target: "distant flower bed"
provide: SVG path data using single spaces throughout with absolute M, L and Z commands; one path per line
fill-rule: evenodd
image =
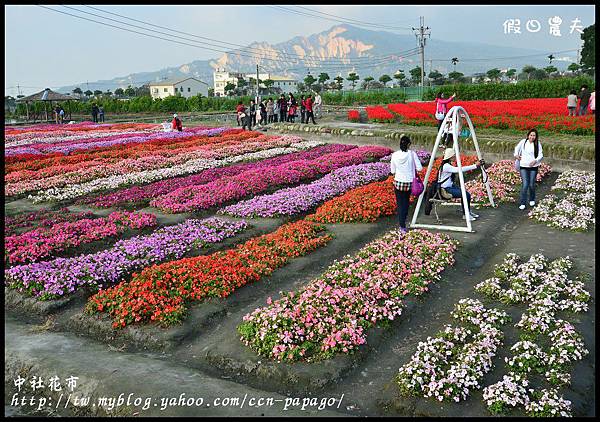
M 584 135 L 590 135 L 595 133 L 595 115 L 577 116 L 568 116 L 565 98 L 534 98 L 520 100 L 494 100 L 454 101 L 448 104 L 448 110 L 453 106 L 462 106 L 467 111 L 475 126 L 480 127 L 490 127 L 504 129 L 508 128 L 526 131 L 532 127 L 542 128 L 552 132 L 561 132 Z M 435 110 L 435 101 L 429 102 L 417 102 L 389 104 L 388 109 L 401 116 L 403 123 L 419 125 L 426 125 L 435 126 L 437 122 L 434 116 Z
M 369 120 L 377 122 L 394 122 L 395 118 L 394 114 L 390 113 L 387 109 L 381 106 L 374 106 L 372 107 L 366 107 L 366 112 Z
M 62 222 L 75 221 L 80 219 L 93 217 L 93 213 L 89 212 L 72 212 L 67 208 L 63 208 L 58 210 L 44 210 L 25 213 L 16 215 L 11 217 L 5 215 L 5 236 L 11 236 L 17 234 L 18 229 L 22 233 L 31 230 L 36 227 L 48 227 Z
M 352 122 L 359 122 L 360 120 L 360 115 L 359 111 L 355 110 L 349 110 L 348 113 L 348 120 Z

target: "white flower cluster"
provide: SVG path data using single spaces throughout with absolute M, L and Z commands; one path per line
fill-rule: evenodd
M 476 290 L 484 295 L 509 303 L 527 303 L 528 307 L 519 322 L 515 326 L 523 331 L 522 340 L 511 347 L 512 356 L 504 359 L 510 372 L 503 380 L 485 388 L 483 396 L 491 413 L 501 413 L 512 407 L 523 405 L 530 416 L 568 416 L 570 412 L 570 402 L 558 396 L 555 390 L 537 392 L 530 390 L 529 396 L 525 389 L 527 385 L 526 377 L 534 372 L 544 376 L 549 383 L 556 385 L 570 384 L 569 364 L 582 359 L 589 353 L 581 336 L 569 322 L 557 318 L 557 313 L 562 311 L 575 312 L 587 311 L 590 294 L 585 289 L 582 280 L 569 280 L 568 273 L 573 264 L 568 257 L 560 258 L 550 262 L 541 254 L 531 256 L 529 260 L 521 265 L 517 254 L 508 254 L 504 262 L 496 267 L 493 277 L 477 285 Z M 546 335 L 548 339 L 549 349 L 544 349 L 534 342 L 539 335 Z
M 509 375 L 505 375 L 501 381 L 487 387 L 483 391 L 483 399 L 486 403 L 491 413 L 496 414 L 506 413 L 510 407 L 514 408 L 520 406 L 527 406 L 530 401 L 527 389 L 528 381 L 524 375 L 520 374 L 510 373 Z
M 591 229 L 595 224 L 595 173 L 591 173 L 576 171 L 565 171 L 557 180 L 551 190 L 560 191 L 565 194 L 561 197 L 550 194 L 543 198 L 533 210 L 529 212 L 529 217 L 555 228 L 577 231 L 585 231 Z
M 471 389 L 481 388 L 479 382 L 492 367 L 492 360 L 503 338 L 502 331 L 497 327 L 509 321 L 508 315 L 501 311 L 485 308 L 480 301 L 462 298 L 456 306 L 451 316 L 471 328 L 448 326 L 434 337 L 430 337 L 424 342 L 420 342 L 415 353 L 407 364 L 399 369 L 398 382 L 402 394 L 417 394 L 426 397 L 435 397 L 438 401 L 451 400 L 458 402 L 467 398 Z
M 209 168 L 219 167 L 238 162 L 264 159 L 315 147 L 316 142 L 294 142 L 288 147 L 273 148 L 227 157 L 221 160 L 209 159 L 195 159 L 167 168 L 163 168 L 110 176 L 93 180 L 85 183 L 68 185 L 64 187 L 48 189 L 27 197 L 35 203 L 67 200 L 99 191 L 114 189 L 134 184 L 143 184 L 174 177 L 196 173 Z
M 538 417 L 570 417 L 571 402 L 558 395 L 557 389 L 544 389 L 538 394 L 538 399 L 535 401 L 531 401 L 524 406 L 529 416 Z

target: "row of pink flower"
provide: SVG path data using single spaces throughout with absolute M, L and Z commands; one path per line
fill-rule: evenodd
M 153 227 L 157 225 L 156 215 L 148 213 L 122 212 L 114 212 L 106 217 L 94 219 L 83 219 L 72 222 L 62 222 L 49 227 L 39 227 L 23 234 L 5 237 L 5 263 L 9 265 L 36 262 L 49 257 L 70 248 L 124 233 L 127 229 L 140 229 L 146 227 Z
M 46 189 L 58 187 L 63 187 L 67 185 L 83 183 L 100 178 L 137 172 L 164 168 L 182 164 L 191 160 L 202 159 L 220 159 L 228 156 L 273 146 L 281 146 L 284 142 L 282 137 L 272 138 L 261 135 L 254 140 L 250 139 L 242 143 L 232 141 L 230 142 L 196 146 L 194 150 L 177 153 L 171 156 L 155 155 L 150 155 L 139 158 L 129 158 L 121 160 L 114 164 L 107 164 L 85 167 L 78 170 L 41 179 L 36 179 L 5 184 L 5 195 L 9 196 Z
M 275 166 L 245 171 L 235 176 L 225 177 L 211 183 L 180 188 L 171 193 L 164 195 L 153 200 L 150 205 L 171 213 L 186 212 L 194 210 L 205 209 L 250 195 L 260 193 L 270 188 L 297 183 L 315 178 L 338 168 L 355 164 L 374 159 L 378 159 L 392 152 L 389 148 L 376 146 L 363 146 L 344 152 L 327 154 L 313 160 L 299 160 Z
M 311 360 L 329 358 L 338 353 L 349 353 L 366 342 L 367 329 L 387 320 L 392 320 L 401 314 L 402 297 L 411 294 L 419 295 L 428 290 L 427 285 L 438 280 L 443 269 L 454 262 L 453 253 L 458 242 L 445 235 L 419 230 L 414 230 L 400 238 L 397 231 L 392 231 L 365 246 L 355 255 L 333 264 L 323 274 L 297 293 L 290 292 L 274 302 L 268 297 L 266 307 L 259 308 L 243 317 L 243 322 L 238 328 L 242 341 L 259 354 L 281 361 Z
M 247 162 L 223 167 L 207 169 L 190 176 L 163 180 L 143 186 L 135 186 L 120 190 L 116 192 L 83 198 L 77 203 L 90 204 L 100 207 L 112 207 L 124 203 L 148 201 L 159 196 L 167 194 L 181 188 L 213 182 L 224 177 L 234 176 L 246 171 L 280 165 L 291 161 L 304 160 L 311 160 L 326 154 L 341 152 L 356 148 L 356 145 L 332 144 L 304 151 L 286 154 L 282 156 L 270 158 L 257 162 Z
M 515 202 L 517 194 L 522 183 L 520 175 L 515 169 L 513 160 L 502 160 L 492 164 L 487 170 L 488 175 L 493 197 L 495 202 Z M 473 180 L 466 183 L 466 187 L 472 196 L 472 202 L 477 203 L 482 206 L 491 206 L 487 195 L 487 191 L 481 179 Z M 539 167 L 536 179 L 537 182 L 541 182 L 552 170 L 548 164 L 542 163 Z
M 6 148 L 11 148 L 36 145 L 45 144 L 55 144 L 59 142 L 65 143 L 78 141 L 85 142 L 90 140 L 104 138 L 115 135 L 131 135 L 158 132 L 156 128 L 139 129 L 133 128 L 119 130 L 108 130 L 89 132 L 74 132 L 68 131 L 46 132 L 31 134 L 25 134 L 12 137 L 12 141 L 6 141 Z
M 146 133 L 139 135 L 126 137 L 125 135 L 110 136 L 105 138 L 97 138 L 93 137 L 86 142 L 79 140 L 72 142 L 57 142 L 50 144 L 36 144 L 24 147 L 9 148 L 5 150 L 5 156 L 17 156 L 23 154 L 35 154 L 40 155 L 54 153 L 60 153 L 67 155 L 74 151 L 125 144 L 136 143 L 141 143 L 159 139 L 169 140 L 178 139 L 194 136 L 216 136 L 221 134 L 230 129 L 225 127 L 208 129 L 203 127 L 193 127 L 181 132 L 170 132 Z
M 58 210 L 43 210 L 19 214 L 14 216 L 5 216 L 5 236 L 10 236 L 17 234 L 17 230 L 24 232 L 31 230 L 36 227 L 48 227 L 62 222 L 75 221 L 80 219 L 93 217 L 93 212 L 72 212 L 67 208 L 63 208 Z
M 130 129 L 135 130 L 139 130 L 160 128 L 160 125 L 153 123 L 103 123 L 99 124 L 88 121 L 84 122 L 58 126 L 54 124 L 43 124 L 15 127 L 5 126 L 4 131 L 5 141 L 11 141 L 21 139 L 25 139 L 28 137 L 33 138 L 37 136 L 41 136 L 47 133 L 51 135 L 55 133 L 80 133 Z

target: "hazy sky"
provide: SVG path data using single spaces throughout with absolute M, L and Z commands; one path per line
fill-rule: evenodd
M 235 44 L 246 45 L 255 41 L 278 43 L 300 35 L 309 35 L 326 30 L 339 23 L 338 17 L 370 23 L 408 28 L 395 31 L 401 34 L 413 35 L 410 27 L 419 25 L 419 16 L 425 16 L 425 25 L 431 27 L 431 38 L 452 41 L 474 41 L 502 46 L 528 48 L 550 51 L 557 51 L 581 48 L 582 42 L 578 32 L 570 33 L 571 22 L 578 17 L 583 28 L 595 23 L 595 7 L 590 5 L 480 6 L 428 6 L 362 5 L 306 6 L 311 9 L 328 14 L 321 18 L 304 16 L 297 13 L 315 13 L 297 6 L 269 6 L 143 6 L 93 5 L 93 7 L 175 30 Z M 156 39 L 87 21 L 32 5 L 28 6 L 5 6 L 5 95 L 17 95 L 16 84 L 21 85 L 21 94 L 29 94 L 47 87 L 55 88 L 88 80 L 110 79 L 136 72 L 153 71 L 202 59 L 218 58 L 222 53 Z M 123 25 L 60 6 L 46 6 L 56 10 L 119 26 Z M 503 24 L 508 19 L 521 19 L 521 34 L 505 34 Z M 560 37 L 551 35 L 548 19 L 555 16 L 561 17 Z M 530 20 L 537 20 L 542 25 L 538 33 L 529 32 L 524 25 Z M 87 12 L 123 20 L 119 17 L 81 6 L 67 5 Z M 385 28 L 361 26 L 366 29 L 386 30 Z M 211 46 L 219 51 L 228 49 Z M 130 26 L 131 30 L 143 31 Z M 134 25 L 144 24 L 128 21 Z

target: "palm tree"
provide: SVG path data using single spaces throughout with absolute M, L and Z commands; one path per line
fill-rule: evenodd
M 454 72 L 456 72 L 456 65 L 459 61 L 460 60 L 456 57 L 455 57 L 451 59 L 452 65 L 454 65 Z

